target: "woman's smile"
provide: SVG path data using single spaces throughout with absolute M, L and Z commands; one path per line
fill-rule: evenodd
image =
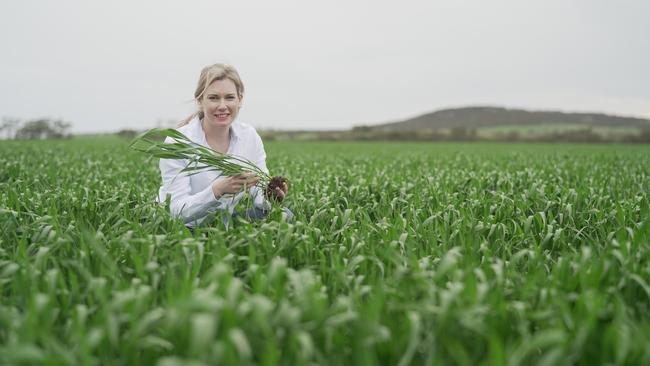
M 230 115 L 229 113 L 219 113 L 221 114 L 217 114 L 213 115 L 217 118 L 217 120 L 222 122 L 227 120 Z
M 207 87 L 201 100 L 201 105 L 207 123 L 223 126 L 228 125 L 236 119 L 241 103 L 241 98 L 235 85 L 230 79 L 224 79 L 220 80 L 216 80 Z

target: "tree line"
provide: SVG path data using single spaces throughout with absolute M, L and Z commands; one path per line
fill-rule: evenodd
M 72 124 L 61 119 L 44 118 L 40 118 L 24 121 L 16 118 L 4 117 L 0 125 L 0 135 L 7 139 L 46 139 L 67 138 L 71 137 L 70 130 Z
M 287 131 L 259 130 L 260 134 L 265 141 L 277 140 L 332 141 L 425 141 L 433 142 L 456 141 L 528 142 L 556 142 L 579 143 L 650 143 L 650 129 L 643 129 L 637 132 L 619 134 L 607 133 L 599 133 L 590 127 L 578 130 L 550 131 L 543 133 L 532 133 L 512 131 L 486 134 L 475 128 L 455 127 L 450 129 L 428 130 L 414 130 L 396 129 L 384 130 L 374 129 L 369 126 L 357 126 L 350 130 L 328 131 Z

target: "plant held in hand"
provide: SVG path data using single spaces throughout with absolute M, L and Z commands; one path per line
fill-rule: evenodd
M 196 144 L 178 130 L 155 128 L 138 135 L 131 143 L 129 148 L 149 154 L 154 157 L 165 159 L 188 159 L 188 164 L 179 172 L 193 175 L 205 171 L 220 171 L 222 176 L 231 177 L 246 173 L 254 173 L 259 179 L 256 185 L 266 192 L 268 197 L 272 197 L 268 194 L 274 191 L 276 186 L 281 187 L 287 180 L 283 177 L 272 177 L 249 160 L 241 157 L 218 152 L 208 147 Z M 171 138 L 174 142 L 168 143 L 164 142 L 167 137 Z

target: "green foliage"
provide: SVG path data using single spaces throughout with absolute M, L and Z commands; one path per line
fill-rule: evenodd
M 269 167 L 293 178 L 287 202 L 297 219 L 288 224 L 279 210 L 264 222 L 225 230 L 219 223 L 191 234 L 154 201 L 160 180 L 157 162 L 129 149 L 121 137 L 61 141 L 3 142 L 0 150 L 0 364 L 246 365 L 251 364 L 409 365 L 434 364 L 619 364 L 638 365 L 650 363 L 650 190 L 650 148 L 643 146 L 604 146 L 485 144 L 267 143 Z
M 260 178 L 257 184 L 262 188 L 266 187 L 271 179 L 269 175 L 247 159 L 231 155 L 220 153 L 208 147 L 199 145 L 193 142 L 187 137 L 176 129 L 155 128 L 147 131 L 138 136 L 131 142 L 130 147 L 137 151 L 145 153 L 157 158 L 166 159 L 180 159 L 188 162 L 185 167 L 180 173 L 189 175 L 193 175 L 205 171 L 218 171 L 225 176 L 233 176 L 248 172 L 253 173 Z M 171 142 L 165 143 L 167 137 Z

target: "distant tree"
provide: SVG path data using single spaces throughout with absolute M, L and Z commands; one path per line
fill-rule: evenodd
M 647 129 L 642 129 L 637 138 L 637 142 L 646 143 L 650 143 L 650 128 L 645 128 Z
M 0 131 L 5 131 L 5 135 L 7 139 L 11 139 L 15 138 L 16 131 L 21 122 L 20 119 L 7 117 L 3 117 L 2 122 L 0 125 Z
M 367 125 L 360 125 L 356 126 L 353 126 L 352 131 L 357 132 L 370 132 L 372 131 L 372 127 Z
M 506 133 L 502 135 L 504 141 L 514 142 L 516 141 L 520 141 L 521 139 L 520 133 L 518 131 L 512 130 L 513 131 L 506 132 Z
M 50 137 L 61 138 L 66 138 L 70 137 L 69 132 L 68 132 L 72 125 L 68 122 L 66 122 L 62 120 L 57 120 L 52 123 L 51 129 L 53 130 L 53 135 Z
M 134 138 L 138 133 L 138 131 L 131 129 L 123 129 L 115 133 L 120 137 L 130 139 Z
M 50 118 L 41 118 L 39 119 L 31 120 L 24 123 L 22 127 L 16 131 L 16 138 L 25 139 L 36 139 L 59 138 L 69 137 L 68 131 L 71 126 L 70 123 L 59 120 L 52 121 Z
M 45 119 L 37 119 L 26 122 L 23 127 L 18 130 L 16 137 L 20 139 L 42 139 L 46 138 L 50 135 L 52 131 L 49 124 L 49 120 Z
M 475 128 L 457 127 L 453 127 L 450 132 L 450 139 L 456 141 L 467 141 L 476 140 L 477 132 Z

